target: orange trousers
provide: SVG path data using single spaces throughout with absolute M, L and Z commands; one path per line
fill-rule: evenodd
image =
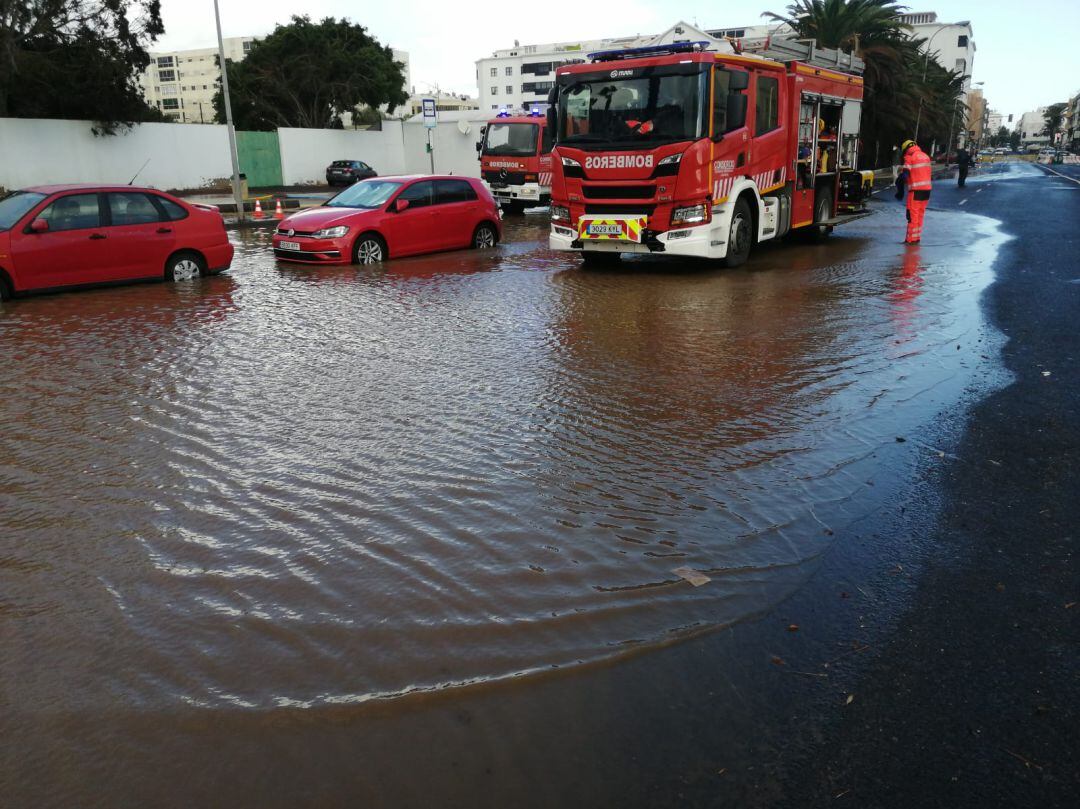
M 921 238 L 925 211 L 929 203 L 929 194 L 926 193 L 927 199 L 915 199 L 916 191 L 909 191 L 907 197 L 907 231 L 905 241 L 909 243 L 919 242 Z

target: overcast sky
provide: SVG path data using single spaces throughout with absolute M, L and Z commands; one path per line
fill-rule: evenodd
M 711 29 L 760 24 L 763 10 L 783 12 L 787 3 L 751 0 L 702 2 L 688 0 L 671 5 L 660 1 L 578 2 L 550 0 L 540 3 L 398 0 L 380 3 L 339 0 L 220 0 L 224 36 L 263 35 L 301 9 L 313 17 L 345 16 L 366 26 L 381 43 L 409 52 L 413 83 L 420 92 L 437 83 L 443 89 L 476 94 L 475 61 L 519 40 L 524 44 L 662 32 L 681 18 Z M 982 83 L 991 108 L 1007 114 L 1020 114 L 1041 105 L 1064 101 L 1080 89 L 1080 3 L 1076 0 L 935 0 L 910 7 L 912 11 L 937 11 L 940 21 L 971 20 L 977 49 L 973 80 Z M 214 46 L 213 0 L 161 0 L 166 32 L 154 48 L 163 50 Z

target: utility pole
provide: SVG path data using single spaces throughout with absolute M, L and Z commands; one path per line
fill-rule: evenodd
M 214 6 L 218 43 L 218 48 L 226 122 L 232 167 L 232 179 L 233 195 L 240 221 L 245 219 L 240 182 L 240 175 L 235 131 L 233 121 L 225 55 L 222 34 L 218 0 L 214 0 Z

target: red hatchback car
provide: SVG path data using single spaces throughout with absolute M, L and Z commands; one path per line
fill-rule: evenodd
M 274 256 L 285 261 L 326 264 L 345 263 L 370 264 L 391 258 L 470 247 L 492 248 L 501 238 L 501 222 L 498 209 L 491 195 L 478 179 L 450 176 L 400 176 L 374 178 L 358 182 L 317 208 L 294 214 L 281 222 L 273 238 Z
M 0 293 L 5 298 L 21 292 L 149 279 L 180 281 L 227 270 L 234 255 L 220 214 L 215 208 L 190 204 L 156 190 L 126 186 L 57 185 L 28 188 L 0 197 Z

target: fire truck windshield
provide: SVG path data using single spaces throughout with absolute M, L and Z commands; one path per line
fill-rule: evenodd
M 687 73 L 621 78 L 589 75 L 569 77 L 560 90 L 558 112 L 560 143 L 594 149 L 613 148 L 639 148 L 703 137 L 707 127 L 705 98 L 707 91 L 707 72 Z
M 487 126 L 484 151 L 484 155 L 495 156 L 535 156 L 537 147 L 538 125 L 522 123 L 492 123 Z

